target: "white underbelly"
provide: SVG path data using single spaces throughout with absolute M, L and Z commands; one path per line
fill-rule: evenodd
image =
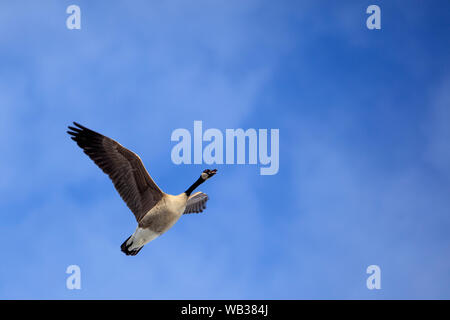
M 131 244 L 130 249 L 131 250 L 136 249 L 143 246 L 144 245 L 157 238 L 160 234 L 151 230 L 146 228 L 146 229 L 138 227 L 134 233 L 130 238 L 127 243 L 127 244 Z
M 144 217 L 140 223 L 143 227 L 138 227 L 127 242 L 130 251 L 141 247 L 153 240 L 172 227 L 178 220 L 184 212 L 186 205 L 187 197 L 185 193 L 175 196 L 166 194 L 164 200 L 151 209 Z M 158 230 L 160 232 L 156 232 L 150 229 Z M 160 215 L 165 216 L 162 220 Z

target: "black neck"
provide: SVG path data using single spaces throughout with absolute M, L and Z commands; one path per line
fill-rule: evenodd
M 197 181 L 188 188 L 185 192 L 187 195 L 187 196 L 191 196 L 189 195 L 201 184 L 205 181 L 201 176 Z

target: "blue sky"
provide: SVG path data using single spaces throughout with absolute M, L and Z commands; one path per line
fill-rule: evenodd
M 448 1 L 255 1 L 115 1 L 28 1 L 0 2 L 0 142 L 2 153 L 0 160 L 0 239 L 3 245 L 0 267 L 0 299 L 419 299 L 450 299 L 450 45 L 450 10 Z M 280 169 L 277 175 L 261 176 L 257 165 L 216 165 L 220 172 L 200 189 L 211 196 L 205 214 L 185 216 L 168 232 L 147 246 L 135 258 L 121 254 L 119 246 L 135 229 L 135 220 L 106 177 L 67 136 L 65 127 L 74 120 L 113 138 L 140 155 L 157 184 L 168 193 L 180 194 L 208 165 L 174 165 L 171 160 L 171 132 L 178 128 L 193 129 L 193 120 L 202 120 L 205 128 L 278 128 L 280 132 Z M 366 28 L 366 8 L 373 3 L 381 6 L 382 30 L 371 31 Z M 81 266 L 82 290 L 66 289 L 66 267 L 73 264 Z M 66 29 L 66 7 L 72 4 L 81 6 L 81 30 Z M 373 263 L 381 268 L 381 290 L 366 289 L 366 268 Z

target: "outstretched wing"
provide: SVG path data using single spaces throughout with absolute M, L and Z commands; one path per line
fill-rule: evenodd
M 71 131 L 67 132 L 83 151 L 109 176 L 118 192 L 129 208 L 134 214 L 138 222 L 163 196 L 163 193 L 152 179 L 146 170 L 140 158 L 134 153 L 113 140 L 74 122 L 75 127 L 68 126 Z
M 203 212 L 204 209 L 206 209 L 206 203 L 209 198 L 208 197 L 205 193 L 200 192 L 196 192 L 196 193 L 192 195 L 188 198 L 185 210 L 183 214 L 196 213 Z

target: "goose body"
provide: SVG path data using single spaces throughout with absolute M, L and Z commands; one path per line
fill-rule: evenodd
M 188 198 L 186 194 L 184 193 L 177 196 L 166 194 L 163 197 L 143 218 L 138 224 L 136 230 L 130 238 L 125 243 L 130 251 L 136 250 L 158 237 L 169 229 L 179 220 L 185 209 Z
M 155 239 L 171 228 L 183 214 L 202 212 L 206 207 L 208 196 L 201 192 L 192 193 L 197 187 L 215 174 L 217 170 L 204 170 L 198 179 L 184 192 L 178 195 L 171 195 L 164 192 L 157 186 L 146 170 L 140 158 L 134 153 L 113 140 L 74 122 L 75 127 L 69 126 L 71 137 L 86 154 L 109 176 L 118 192 L 129 208 L 134 214 L 138 225 L 135 231 L 121 246 L 121 250 L 127 255 L 136 255 L 144 245 Z

